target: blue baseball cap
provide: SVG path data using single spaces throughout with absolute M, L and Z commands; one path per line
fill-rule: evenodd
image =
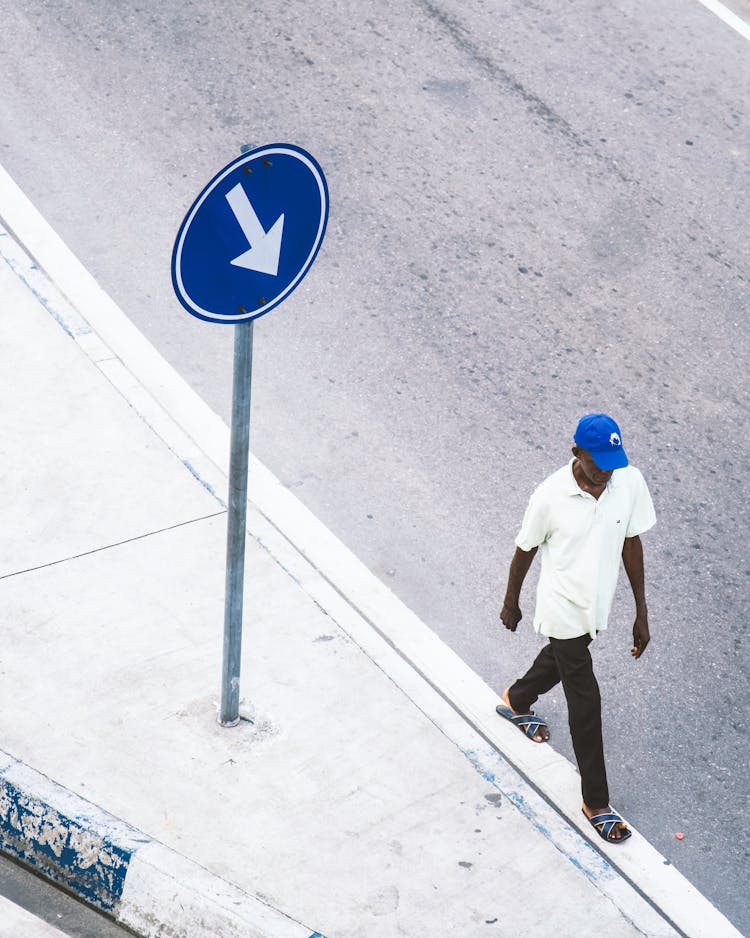
M 627 456 L 622 445 L 620 430 L 617 424 L 610 416 L 600 413 L 587 414 L 580 419 L 574 436 L 574 440 L 577 446 L 588 451 L 597 467 L 603 471 L 607 471 L 626 467 L 629 463 Z

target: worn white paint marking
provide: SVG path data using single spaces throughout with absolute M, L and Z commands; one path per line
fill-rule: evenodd
M 0 771 L 0 846 L 3 851 L 30 866 L 54 882 L 63 883 L 81 898 L 100 909 L 112 910 L 120 897 L 132 851 L 147 840 L 143 835 L 19 762 L 12 762 Z
M 718 0 L 698 0 L 701 4 L 747 40 L 750 41 L 750 25 L 740 17 L 725 6 Z

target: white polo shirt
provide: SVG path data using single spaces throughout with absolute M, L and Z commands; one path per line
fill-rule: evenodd
M 536 632 L 559 639 L 573 638 L 605 629 L 616 586 L 624 540 L 643 533 L 654 525 L 656 518 L 650 494 L 640 471 L 632 466 L 615 470 L 598 500 L 578 486 L 572 471 L 574 458 L 569 463 L 542 482 L 532 494 L 516 543 L 522 550 L 528 551 L 540 546 L 541 566 L 534 621 Z

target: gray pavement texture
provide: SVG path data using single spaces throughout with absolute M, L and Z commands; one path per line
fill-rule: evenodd
M 101 914 L 22 866 L 0 855 L 0 938 L 95 938 L 128 938 L 132 933 L 124 930 Z
M 325 247 L 298 297 L 256 329 L 254 449 L 278 476 L 498 692 L 524 667 L 538 645 L 528 629 L 511 638 L 497 631 L 498 598 L 521 512 L 534 484 L 563 461 L 576 418 L 587 409 L 611 409 L 623 427 L 627 448 L 651 484 L 660 521 L 645 543 L 653 644 L 637 666 L 629 660 L 629 598 L 620 591 L 610 633 L 595 650 L 605 701 L 608 764 L 617 806 L 744 931 L 750 933 L 745 829 L 748 810 L 748 577 L 745 555 L 748 337 L 747 329 L 750 59 L 746 41 L 691 0 L 550 3 L 426 0 L 386 5 L 360 0 L 312 4 L 193 2 L 98 4 L 1 0 L 3 93 L 0 97 L 0 160 L 147 336 L 221 415 L 229 414 L 231 335 L 188 320 L 171 295 L 167 264 L 179 220 L 203 183 L 244 144 L 286 139 L 306 147 L 321 161 L 331 184 L 332 214 Z M 544 701 L 560 750 L 570 756 L 561 694 Z
M 5 938 L 16 938 L 22 934 L 25 938 L 62 938 L 63 932 L 46 922 L 29 913 L 23 908 L 12 903 L 0 894 L 0 934 Z
M 286 538 L 253 508 L 248 542 L 246 631 L 243 655 L 244 721 L 231 731 L 216 724 L 216 691 L 220 667 L 225 517 L 223 506 L 108 379 L 118 360 L 79 319 L 74 327 L 50 300 L 51 286 L 33 292 L 3 260 L 1 264 L 0 395 L 13 405 L 6 410 L 1 481 L 3 525 L 0 531 L 0 606 L 3 610 L 1 738 L 5 749 L 38 771 L 298 921 L 313 922 L 327 938 L 424 934 L 572 936 L 673 936 L 678 933 L 573 830 L 367 625 L 356 640 L 307 588 L 315 578 Z M 39 271 L 27 260 L 27 273 L 43 284 Z

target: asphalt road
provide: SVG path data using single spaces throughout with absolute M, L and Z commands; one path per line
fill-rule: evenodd
M 620 421 L 626 450 L 650 482 L 660 522 L 645 542 L 652 645 L 638 663 L 629 657 L 632 602 L 624 586 L 595 656 L 604 696 L 608 764 L 614 805 L 744 931 L 750 932 L 747 872 L 748 592 L 746 469 L 749 459 L 748 362 L 750 44 L 695 0 L 554 3 L 549 0 L 410 0 L 397 4 L 348 0 L 134 4 L 0 0 L 2 91 L 0 98 L 0 161 L 135 323 L 220 414 L 229 415 L 231 329 L 190 319 L 172 295 L 168 264 L 177 227 L 199 189 L 245 145 L 288 140 L 312 151 L 327 172 L 332 205 L 327 239 L 311 274 L 288 302 L 256 324 L 252 450 L 498 692 L 523 670 L 539 644 L 528 625 L 512 637 L 497 622 L 514 535 L 533 485 L 566 460 L 577 418 L 590 410 L 608 410 Z M 552 692 L 539 709 L 551 720 L 556 746 L 571 756 L 562 694 Z M 525 590 L 527 622 L 531 619 L 533 578 Z
M 21 921 L 27 921 L 17 909 L 24 909 L 40 921 L 34 935 L 48 934 L 41 922 L 48 924 L 50 937 L 67 935 L 73 938 L 125 938 L 133 933 L 116 926 L 113 921 L 32 873 L 0 854 L 0 897 L 10 902 L 10 906 L 3 902 L 0 908 L 0 937 L 5 938 L 28 938 L 27 934 L 20 931 Z

